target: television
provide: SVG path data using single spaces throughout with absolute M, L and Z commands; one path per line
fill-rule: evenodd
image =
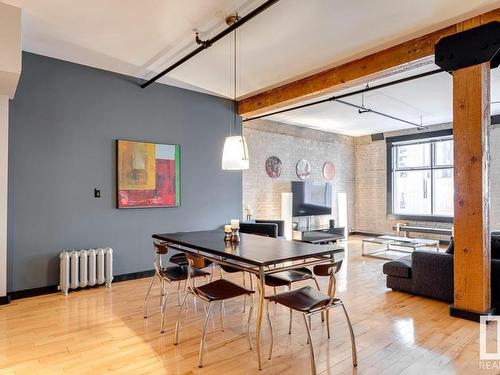
M 294 217 L 301 216 L 326 215 L 330 215 L 332 211 L 332 185 L 328 182 L 314 182 L 308 180 L 304 181 L 292 181 L 292 188 L 293 198 L 292 203 L 292 214 Z

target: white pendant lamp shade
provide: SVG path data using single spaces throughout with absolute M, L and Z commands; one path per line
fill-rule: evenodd
M 244 170 L 249 168 L 249 162 L 248 151 L 246 141 L 243 136 L 229 136 L 231 137 L 226 137 L 223 150 L 222 163 L 222 170 Z

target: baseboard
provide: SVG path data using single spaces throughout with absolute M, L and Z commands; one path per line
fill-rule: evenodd
M 10 296 L 8 295 L 6 296 L 0 297 L 0 305 L 5 305 L 10 303 Z
M 11 300 L 15 300 L 19 299 L 32 297 L 42 295 L 54 293 L 58 291 L 57 285 L 50 285 L 52 286 L 47 286 L 43 287 L 28 289 L 17 291 L 7 293 Z
M 0 305 L 4 304 L 8 304 L 11 300 L 15 300 L 19 299 L 32 297 L 54 293 L 58 292 L 58 285 L 52 285 L 48 286 L 17 291 L 11 292 L 10 291 L 6 297 L 0 297 Z M 113 283 L 127 281 L 131 280 L 144 278 L 153 276 L 155 271 L 153 270 L 146 270 L 148 271 L 143 271 L 113 276 Z
M 146 270 L 148 271 L 143 271 L 125 274 L 113 276 L 113 282 L 119 282 L 132 280 L 144 278 L 153 276 L 155 272 L 154 270 Z
M 495 309 L 491 309 L 488 311 L 482 313 L 476 312 L 471 311 L 458 308 L 453 305 L 450 305 L 449 308 L 450 316 L 472 321 L 476 322 L 480 322 L 480 317 L 483 316 L 490 316 L 494 314 L 495 313 Z

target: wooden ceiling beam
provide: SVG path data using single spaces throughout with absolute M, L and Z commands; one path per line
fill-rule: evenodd
M 261 114 L 321 96 L 340 90 L 420 67 L 434 62 L 434 46 L 442 38 L 456 33 L 461 30 L 462 22 L 444 28 L 432 33 L 425 35 L 358 59 L 294 81 L 239 101 L 238 106 L 239 113 L 245 118 Z M 500 7 L 494 10 L 464 21 L 464 23 L 483 24 L 496 20 L 500 21 Z

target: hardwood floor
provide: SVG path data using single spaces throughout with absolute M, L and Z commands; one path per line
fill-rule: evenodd
M 258 373 L 255 351 L 249 351 L 245 333 L 246 314 L 242 314 L 242 300 L 226 301 L 225 332 L 220 331 L 219 309 L 214 309 L 213 319 L 209 325 L 204 369 L 197 368 L 199 341 L 202 325 L 203 306 L 189 301 L 189 307 L 184 314 L 179 346 L 173 346 L 173 330 L 178 309 L 176 289 L 172 288 L 167 313 L 167 331 L 160 335 L 159 287 L 150 301 L 151 317 L 143 319 L 143 300 L 150 278 L 113 284 L 112 289 L 98 288 L 73 292 L 67 297 L 55 294 L 13 301 L 10 305 L 0 307 L 0 374 L 102 374 L 106 373 L 129 374 L 250 374 Z M 381 271 L 384 260 L 360 256 L 361 237 L 352 237 L 347 244 L 347 257 L 339 276 L 338 293 L 347 306 L 355 331 L 358 349 L 358 368 L 352 367 L 347 324 L 340 310 L 332 310 L 332 338 L 327 340 L 326 327 L 319 318 L 313 319 L 313 334 L 316 351 L 318 372 L 325 374 L 464 374 L 499 373 L 498 363 L 490 363 L 491 370 L 481 370 L 479 358 L 479 324 L 449 317 L 448 304 L 385 289 L 385 278 Z M 309 354 L 303 320 L 297 313 L 294 317 L 292 334 L 288 335 L 288 310 L 274 305 L 271 310 L 275 333 L 275 343 L 272 361 L 264 358 L 262 374 L 309 374 Z M 264 355 L 268 350 L 268 328 L 264 323 Z M 490 334 L 497 328 L 491 324 L 488 328 Z M 256 330 L 252 319 L 252 338 Z M 326 287 L 326 280 L 320 280 L 322 287 Z M 234 278 L 238 283 L 241 277 L 235 274 Z

